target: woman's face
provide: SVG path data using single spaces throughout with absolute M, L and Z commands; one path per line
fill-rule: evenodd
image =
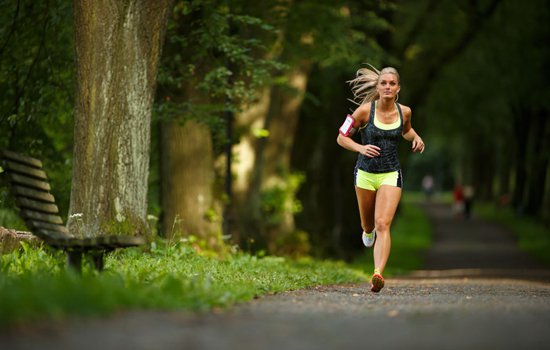
M 377 86 L 377 90 L 381 98 L 395 98 L 400 89 L 396 74 L 386 73 L 380 75 Z

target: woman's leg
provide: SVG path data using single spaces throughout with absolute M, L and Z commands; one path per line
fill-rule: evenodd
M 373 231 L 375 226 L 375 217 L 374 217 L 376 197 L 376 191 L 367 190 L 359 187 L 355 187 L 362 228 L 365 232 L 369 233 Z
M 391 246 L 390 227 L 400 200 L 402 189 L 398 187 L 386 185 L 382 185 L 376 193 L 374 217 L 377 237 L 374 249 L 374 256 L 375 270 L 382 274 L 387 262 L 390 252 Z

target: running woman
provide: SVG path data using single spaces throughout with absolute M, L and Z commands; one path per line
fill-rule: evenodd
M 384 68 L 380 71 L 370 65 L 371 69 L 363 67 L 357 71 L 356 78 L 350 81 L 355 100 L 359 106 L 352 115 L 348 115 L 339 130 L 337 143 L 344 148 L 359 153 L 354 172 L 355 189 L 363 231 L 362 238 L 364 245 L 368 247 L 374 246 L 374 272 L 371 279 L 371 291 L 378 292 L 384 287 L 384 279 L 382 275 L 390 253 L 391 244 L 390 229 L 401 195 L 403 183 L 401 170 L 398 157 L 398 143 L 401 136 L 406 140 L 412 142 L 412 151 L 422 153 L 425 147 L 424 142 L 411 126 L 411 108 L 397 102 L 400 85 L 400 78 L 396 69 L 391 67 Z M 361 143 L 356 142 L 351 138 L 358 131 L 361 135 Z

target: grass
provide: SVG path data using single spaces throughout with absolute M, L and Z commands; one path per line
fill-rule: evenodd
M 104 273 L 100 273 L 85 267 L 81 276 L 66 269 L 64 253 L 44 247 L 34 248 L 24 244 L 22 250 L 0 256 L 0 327 L 40 320 L 109 315 L 115 311 L 133 309 L 180 310 L 201 311 L 228 307 L 235 304 L 245 302 L 262 295 L 328 284 L 367 282 L 372 270 L 372 249 L 349 266 L 342 262 L 314 260 L 309 258 L 294 260 L 271 256 L 259 257 L 239 252 L 221 258 L 197 251 L 188 243 L 169 243 L 158 241 L 145 250 L 138 248 L 120 250 L 106 257 Z M 421 267 L 420 252 L 429 246 L 431 234 L 429 223 L 420 208 L 415 205 L 415 196 L 404 196 L 396 219 L 392 228 L 392 253 L 385 275 L 402 274 Z
M 404 193 L 391 229 L 392 244 L 390 256 L 384 274 L 386 276 L 401 275 L 416 269 L 421 269 L 423 264 L 422 257 L 422 252 L 431 246 L 432 229 L 427 217 L 417 203 L 424 198 L 415 193 Z M 374 268 L 373 259 L 373 250 L 369 249 L 362 255 L 355 260 L 352 265 L 356 268 L 363 269 L 366 273 L 371 274 Z
M 491 203 L 476 203 L 473 208 L 476 215 L 487 220 L 499 223 L 513 231 L 517 236 L 520 249 L 528 253 L 544 264 L 550 267 L 550 255 L 547 253 L 550 252 L 550 227 L 545 226 L 544 224 L 530 217 L 516 215 L 512 208 L 506 207 L 498 207 Z
M 122 250 L 108 256 L 106 260 L 106 270 L 100 274 L 85 267 L 81 276 L 65 269 L 63 254 L 44 248 L 36 249 L 25 245 L 22 251 L 0 256 L 0 325 L 4 326 L 38 320 L 64 318 L 70 316 L 106 315 L 118 310 L 131 309 L 154 309 L 199 311 L 227 307 L 237 303 L 248 301 L 257 296 L 320 285 L 365 281 L 367 277 L 359 271 L 351 268 L 340 262 L 316 261 L 309 259 L 293 261 L 277 257 L 257 257 L 237 252 L 223 259 L 201 254 L 185 243 L 167 244 L 161 242 L 146 252 L 137 248 Z

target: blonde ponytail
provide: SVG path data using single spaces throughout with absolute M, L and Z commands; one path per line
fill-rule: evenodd
M 351 86 L 351 89 L 354 96 L 352 102 L 358 105 L 362 105 L 373 101 L 379 98 L 379 95 L 376 86 L 379 80 L 380 75 L 387 73 L 396 75 L 398 83 L 400 79 L 399 74 L 395 68 L 391 67 L 385 67 L 380 71 L 368 63 L 369 68 L 361 68 L 357 71 L 355 79 L 347 81 Z

